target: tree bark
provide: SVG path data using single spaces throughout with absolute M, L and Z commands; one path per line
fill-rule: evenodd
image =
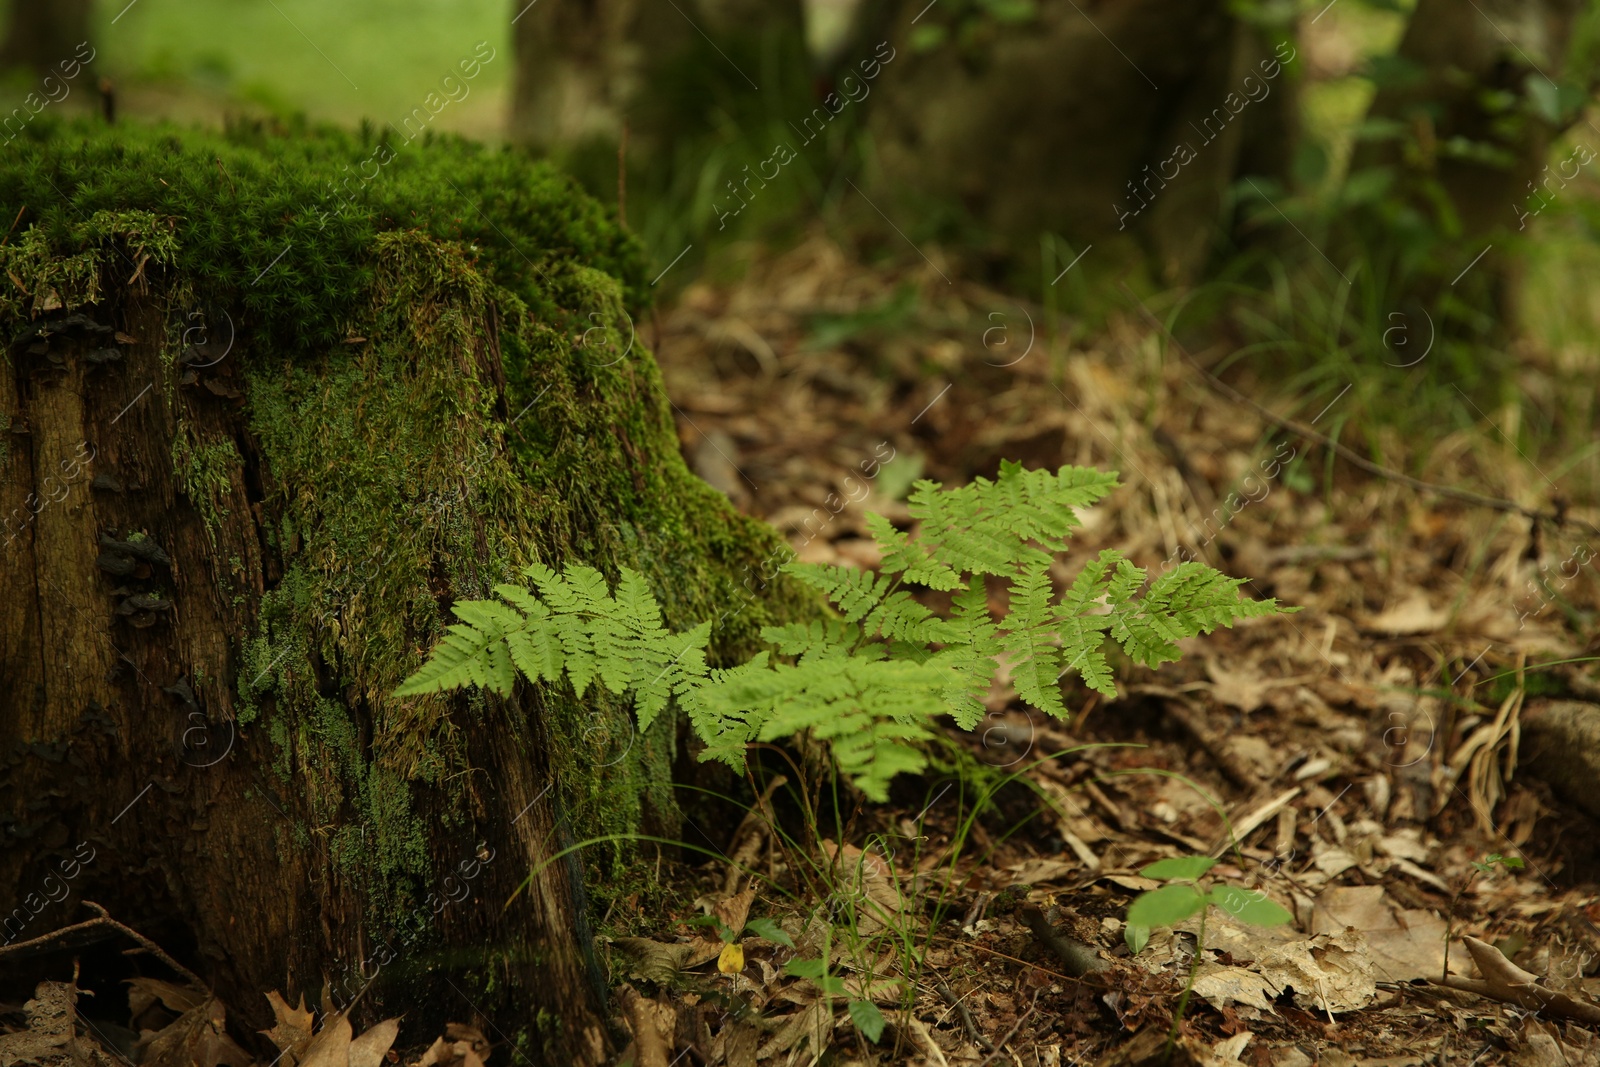
M 736 112 L 748 106 L 740 98 L 765 92 L 770 98 L 793 80 L 805 56 L 801 0 L 686 0 L 678 5 L 650 0 L 565 0 L 534 5 L 517 17 L 514 25 L 517 65 L 510 125 L 513 139 L 548 154 L 566 155 L 586 147 L 615 148 L 627 124 L 630 148 L 645 158 L 660 155 L 676 138 L 711 133 L 718 109 Z
M 1292 76 L 1277 62 L 1270 78 L 1258 66 L 1273 61 L 1273 49 L 1217 0 L 1177 5 L 1165 0 L 1129 0 L 1117 4 L 1083 5 L 1041 2 L 1033 19 L 1013 26 L 981 21 L 942 23 L 940 11 L 917 4 L 876 5 L 868 19 L 887 31 L 899 53 L 881 77 L 871 128 L 879 166 L 877 189 L 903 207 L 902 218 L 933 217 L 942 205 L 959 204 L 1014 253 L 1033 249 L 1044 232 L 1065 237 L 1076 249 L 1131 238 L 1170 281 L 1195 276 L 1222 227 L 1226 191 L 1241 172 L 1285 177 L 1292 129 Z M 936 43 L 918 45 L 916 34 L 943 33 Z
M 0 311 L 11 343 L 0 376 L 0 678 L 0 945 L 25 941 L 81 918 L 77 902 L 90 898 L 165 946 L 211 984 L 248 1032 L 270 1024 L 264 993 L 358 995 L 366 1019 L 403 1012 L 423 1043 L 447 1022 L 481 1018 L 495 1040 L 516 1041 L 520 1063 L 601 1064 L 615 1051 L 617 1028 L 591 941 L 587 902 L 603 869 L 606 900 L 649 889 L 624 845 L 560 854 L 595 833 L 674 832 L 672 722 L 637 736 L 629 706 L 596 693 L 579 702 L 567 687 L 400 701 L 392 692 L 438 638 L 450 600 L 482 596 L 530 560 L 633 566 L 651 580 L 673 626 L 715 617 L 724 655 L 771 614 L 740 584 L 778 550 L 776 535 L 738 516 L 684 466 L 657 368 L 637 339 L 600 353 L 598 323 L 623 318 L 617 283 L 581 263 L 562 264 L 560 232 L 533 267 L 552 287 L 536 319 L 485 275 L 481 248 L 407 229 L 382 232 L 363 265 L 370 301 L 343 343 L 311 352 L 269 341 L 259 310 L 194 306 L 200 282 L 118 243 L 98 250 L 99 297 L 74 304 L 60 258 L 10 272 L 2 307 L 44 309 L 33 316 Z M 265 198 L 282 173 L 219 143 L 189 159 L 172 147 L 167 178 L 215 185 L 199 201 L 208 206 L 256 180 Z M 0 997 L 23 994 L 63 962 L 46 957 L 0 962 Z M 110 951 L 97 973 L 131 977 L 130 963 Z M 170 217 L 180 244 L 210 219 Z M 98 204 L 121 209 L 117 183 L 105 183 Z
M 1405 136 L 1362 144 L 1351 169 L 1380 165 L 1398 168 L 1404 182 L 1433 179 L 1442 187 L 1463 233 L 1474 236 L 1513 225 L 1532 191 L 1530 184 L 1544 165 L 1553 137 L 1565 126 L 1539 119 L 1529 101 L 1529 79 L 1561 79 L 1580 0 L 1420 0 L 1408 23 L 1397 54 L 1417 75 L 1382 87 L 1369 109 L 1369 117 L 1403 123 Z M 1501 155 L 1499 161 L 1483 157 L 1484 149 Z
M 0 68 L 24 68 L 46 74 L 58 63 L 71 59 L 79 45 L 90 38 L 89 28 L 92 0 L 11 0 L 6 35 L 0 46 Z

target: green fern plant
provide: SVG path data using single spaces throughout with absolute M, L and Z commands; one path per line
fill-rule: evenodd
M 1109 549 L 1084 566 L 1061 597 L 1055 595 L 1050 566 L 1080 522 L 1078 514 L 1117 487 L 1117 474 L 1070 466 L 1053 473 L 1004 462 L 997 478 L 950 489 L 919 480 L 908 502 L 917 532 L 905 533 L 880 516 L 869 517 L 869 528 L 884 556 L 880 574 L 834 565 L 790 563 L 783 570 L 825 595 L 838 609 L 835 618 L 763 628 L 772 649 L 733 669 L 709 670 L 704 656 L 711 625 L 670 633 L 642 576 L 623 567 L 614 594 L 594 568 L 570 564 L 561 575 L 539 563 L 525 569 L 534 589 L 496 585 L 497 601 L 459 601 L 452 607 L 457 619 L 425 665 L 400 686 L 402 697 L 475 685 L 508 695 L 518 674 L 534 682 L 558 683 L 564 673 L 579 698 L 597 681 L 615 694 L 633 693 L 641 731 L 675 698 L 706 747 L 701 757 L 743 768 L 747 746 L 807 732 L 830 743 L 840 770 L 871 798 L 883 799 L 893 775 L 925 765 L 919 746 L 936 714 L 947 713 L 965 730 L 979 723 L 996 666 L 1005 659 L 1020 698 L 1041 711 L 1066 718 L 1059 680 L 1070 670 L 1107 697 L 1117 692 L 1103 647 L 1108 636 L 1135 661 L 1152 667 L 1179 657 L 1178 641 L 1247 618 L 1293 610 L 1239 596 L 1241 582 L 1198 562 L 1186 562 L 1152 580 L 1120 553 Z M 953 593 L 951 611 L 942 617 L 912 596 L 915 587 Z M 1009 607 L 998 614 L 989 601 L 986 578 L 1009 581 Z

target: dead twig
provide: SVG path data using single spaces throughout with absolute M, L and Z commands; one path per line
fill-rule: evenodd
M 1018 916 L 1040 942 L 1062 960 L 1069 975 L 1077 979 L 1090 972 L 1105 970 L 1107 966 L 1091 946 L 1061 934 L 1055 929 L 1037 904 L 1025 903 L 1017 911 Z
M 198 989 L 209 990 L 205 982 L 170 956 L 154 942 L 132 928 L 111 918 L 105 908 L 93 901 L 83 900 L 83 904 L 98 913 L 96 918 L 68 926 L 30 940 L 0 947 L 0 957 L 10 954 L 31 955 L 60 950 L 99 940 L 92 935 L 86 942 L 82 935 L 97 929 L 108 929 L 122 934 L 134 940 L 142 949 L 155 957 Z
M 995 1052 L 995 1047 L 977 1027 L 972 1015 L 960 998 L 956 997 L 946 984 L 941 983 L 935 988 L 941 997 L 956 1011 L 970 1040 L 980 1048 L 987 1052 Z
M 1576 1020 L 1588 1025 L 1600 1024 L 1600 1005 L 1577 999 L 1539 984 L 1538 977 L 1514 964 L 1496 948 L 1473 937 L 1464 937 L 1463 940 L 1483 979 L 1473 979 L 1450 975 L 1433 983 L 1447 988 L 1474 993 L 1487 998 L 1537 1011 L 1545 1011 L 1554 1016 Z

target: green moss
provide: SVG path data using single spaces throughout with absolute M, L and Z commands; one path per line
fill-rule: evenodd
M 227 511 L 219 501 L 231 489 L 231 473 L 241 466 L 242 460 L 233 441 L 228 439 L 200 443 L 188 422 L 181 422 L 171 448 L 171 462 L 180 488 L 203 518 L 213 541 L 221 520 L 227 517 Z
M 621 281 L 632 308 L 643 307 L 648 289 L 637 243 L 560 173 L 515 154 L 449 138 L 396 146 L 368 131 L 358 135 L 325 128 L 266 129 L 258 124 L 232 126 L 223 137 L 201 131 L 55 122 L 44 115 L 10 146 L 0 174 L 0 202 L 27 209 L 35 251 L 48 246 L 59 257 L 81 253 L 86 242 L 106 237 L 107 223 L 132 211 L 176 222 L 176 269 L 201 303 L 238 307 L 259 338 L 283 353 L 341 342 L 352 322 L 365 316 L 372 279 L 370 252 L 379 233 L 412 229 L 461 244 L 504 287 L 544 314 L 561 310 L 547 298 L 542 275 L 569 261 L 590 265 Z
M 7 319 L 29 318 L 56 309 L 70 310 L 96 303 L 101 297 L 103 268 L 113 242 L 119 242 L 133 269 L 132 280 L 143 281 L 147 266 L 169 266 L 175 261 L 176 245 L 171 226 L 147 211 L 97 210 L 84 221 L 67 221 L 55 243 L 44 226 L 27 227 L 15 243 L 0 246 L 0 269 L 12 284 L 0 290 L 0 317 Z M 58 255 L 57 245 L 63 245 L 71 251 Z

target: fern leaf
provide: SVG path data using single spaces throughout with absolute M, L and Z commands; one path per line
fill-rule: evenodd
M 897 529 L 883 515 L 869 514 L 866 521 L 867 526 L 882 554 L 882 571 L 886 574 L 903 573 L 905 581 L 944 591 L 962 588 L 964 584 L 959 574 L 943 564 L 929 558 L 927 548 L 919 542 L 913 542 L 907 534 Z
M 944 643 L 945 647 L 929 660 L 953 672 L 942 691 L 946 709 L 962 729 L 972 729 L 987 712 L 982 700 L 990 688 L 996 665 L 995 657 L 1003 651 L 998 628 L 991 617 L 986 590 L 982 578 L 973 578 L 965 591 L 954 597 L 951 617 L 938 626 L 932 639 Z
M 836 763 L 870 798 L 886 800 L 888 780 L 901 770 L 922 766 L 923 756 L 905 743 L 927 737 L 925 725 L 931 708 L 937 707 L 946 679 L 945 670 L 901 661 L 871 661 L 856 659 L 774 668 L 776 700 L 761 720 L 756 736 L 765 741 L 806 731 L 831 743 Z
M 1109 663 L 1101 649 L 1113 621 L 1108 611 L 1102 611 L 1100 602 L 1108 596 L 1110 583 L 1107 573 L 1123 556 L 1115 551 L 1105 550 L 1082 570 L 1055 610 L 1060 629 L 1061 653 L 1067 670 L 1076 670 L 1090 688 L 1108 697 L 1116 697 L 1116 690 Z
M 932 611 L 914 599 L 906 591 L 896 591 L 878 604 L 862 622 L 862 631 L 869 636 L 879 635 L 892 640 L 926 643 L 931 632 L 929 624 L 934 618 Z
M 923 521 L 919 539 L 930 547 L 930 558 L 961 572 L 1016 576 L 1018 563 L 1033 563 L 1039 552 L 1028 544 L 1035 541 L 1054 552 L 1064 549 L 1066 538 L 1079 523 L 1074 508 L 1087 507 L 1117 486 L 1117 475 L 1068 465 L 1054 474 L 1043 470 L 1024 470 L 1019 464 L 1003 463 L 996 483 L 980 477 L 967 486 L 941 491 L 935 482 L 919 481 L 908 503 L 913 516 Z
M 1239 588 L 1246 580 L 1229 577 L 1204 564 L 1188 561 L 1154 580 L 1143 598 L 1133 597 L 1131 590 L 1143 584 L 1144 572 L 1122 560 L 1109 587 L 1113 605 L 1110 633 L 1135 661 L 1153 667 L 1180 657 L 1177 642 L 1244 618 L 1259 617 L 1283 612 L 1275 600 L 1255 601 L 1240 597 Z
M 1063 719 L 1067 715 L 1058 680 L 1061 673 L 1060 656 L 1056 645 L 1055 620 L 1051 605 L 1053 593 L 1048 564 L 1035 562 L 1024 569 L 1011 588 L 1010 610 L 1005 620 L 1007 631 L 1004 641 L 1004 650 L 1013 657 L 1012 679 L 1019 696 L 1032 706 Z
M 839 656 L 847 655 L 860 639 L 862 630 L 859 625 L 841 620 L 813 620 L 809 622 L 764 627 L 761 632 L 762 639 L 775 646 L 779 654 L 789 656 L 815 655 L 824 656 L 832 655 Z
M 708 670 L 705 658 L 705 646 L 711 633 L 711 624 L 707 622 L 682 634 L 669 634 L 663 631 L 642 646 L 632 684 L 636 694 L 635 704 L 640 730 L 645 731 L 666 706 L 672 695 L 689 693 L 707 677 Z
M 488 646 L 502 638 L 462 623 L 450 625 L 424 665 L 403 681 L 396 691 L 398 696 L 413 696 L 460 688 L 476 683 L 483 673 L 479 665 L 487 655 Z
M 834 602 L 841 614 L 850 622 L 857 622 L 867 615 L 882 597 L 891 582 L 868 571 L 842 566 L 790 562 L 782 570 L 823 593 Z
M 564 663 L 561 645 L 548 619 L 531 619 L 524 630 L 506 636 L 506 644 L 512 662 L 523 675 L 535 684 L 544 681 L 555 682 L 560 679 Z

